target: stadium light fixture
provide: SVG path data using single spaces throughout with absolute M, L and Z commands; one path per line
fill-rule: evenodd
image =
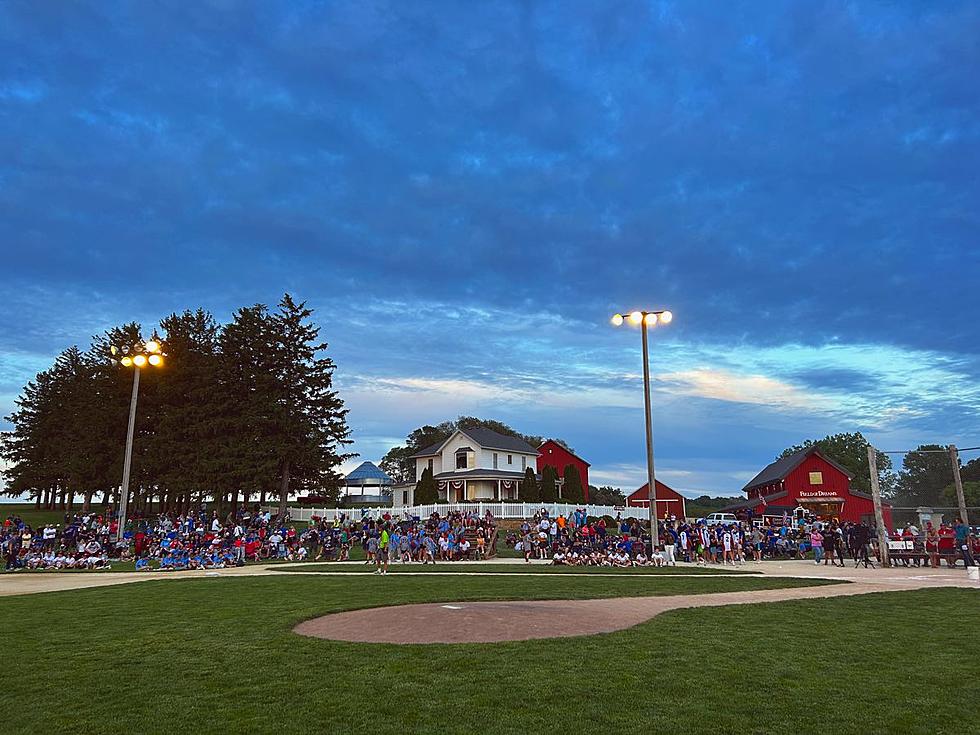
M 648 328 L 656 326 L 658 323 L 664 325 L 669 324 L 673 318 L 672 312 L 666 310 L 652 311 L 629 311 L 628 322 L 632 325 L 641 327 L 643 361 L 644 401 L 646 433 L 647 465 L 650 533 L 651 539 L 651 553 L 655 552 L 659 542 L 659 534 L 656 510 L 656 494 L 651 400 L 648 339 Z M 619 312 L 610 319 L 614 326 L 620 326 L 627 320 Z
M 128 368 L 132 367 L 134 372 L 122 481 L 119 498 L 119 516 L 116 537 L 117 541 L 122 540 L 126 522 L 136 413 L 139 389 L 140 377 L 143 368 L 150 366 L 158 368 L 163 365 L 165 353 L 163 343 L 155 334 L 150 340 L 142 341 L 131 348 L 121 348 L 114 345 L 108 346 L 112 361 Z

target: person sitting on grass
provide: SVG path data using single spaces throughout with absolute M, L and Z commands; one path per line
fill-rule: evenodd
M 152 571 L 152 567 L 150 563 L 150 559 L 144 556 L 137 559 L 135 563 L 135 571 Z

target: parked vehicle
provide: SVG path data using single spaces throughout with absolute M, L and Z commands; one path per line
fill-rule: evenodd
M 704 520 L 706 525 L 710 526 L 719 525 L 726 525 L 735 524 L 739 521 L 734 514 L 730 513 L 715 512 L 708 515 Z

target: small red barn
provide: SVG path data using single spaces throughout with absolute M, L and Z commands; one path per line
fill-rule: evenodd
M 742 489 L 749 498 L 722 510 L 728 512 L 749 513 L 754 517 L 772 517 L 793 516 L 796 509 L 802 507 L 816 517 L 827 520 L 835 518 L 843 522 L 867 523 L 875 526 L 873 501 L 870 495 L 851 489 L 850 482 L 853 476 L 846 468 L 831 459 L 814 446 L 777 460 L 766 467 Z M 883 503 L 883 517 L 887 527 L 892 528 L 891 506 Z
M 566 465 L 572 465 L 576 467 L 581 479 L 586 504 L 589 500 L 588 490 L 589 486 L 589 470 L 590 464 L 570 451 L 561 444 L 552 439 L 548 439 L 538 447 L 539 454 L 536 461 L 538 474 L 542 471 L 545 466 L 552 466 L 558 478 L 563 478 Z
M 655 483 L 656 491 L 656 516 L 661 519 L 672 515 L 682 520 L 686 515 L 685 497 L 660 481 L 656 479 Z M 645 484 L 627 497 L 627 506 L 649 508 L 649 483 Z

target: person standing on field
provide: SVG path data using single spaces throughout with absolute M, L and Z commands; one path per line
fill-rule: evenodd
M 814 555 L 814 561 L 815 565 L 819 565 L 823 557 L 823 536 L 818 528 L 814 526 L 810 535 L 810 542 Z
M 378 540 L 378 545 L 376 557 L 376 574 L 386 575 L 388 570 L 389 558 L 389 551 L 390 537 L 386 527 L 382 526 Z

